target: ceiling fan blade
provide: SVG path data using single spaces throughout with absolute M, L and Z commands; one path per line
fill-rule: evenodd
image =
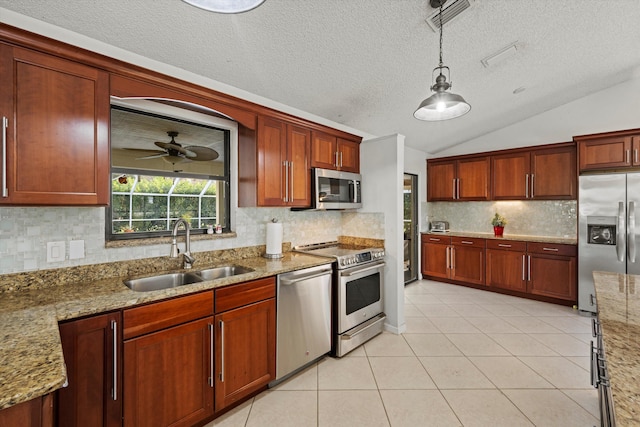
M 136 151 L 142 154 L 143 153 L 147 153 L 150 155 L 155 153 L 159 154 L 161 153 L 165 153 L 165 151 L 149 149 L 129 148 L 121 148 L 121 149 L 129 151 Z
M 220 156 L 218 152 L 210 148 L 202 146 L 189 146 L 185 148 L 191 152 L 195 153 L 195 156 L 188 156 L 189 159 L 196 161 L 211 161 L 216 159 Z
M 162 148 L 166 150 L 172 150 L 180 153 L 186 156 L 190 155 L 189 154 L 188 150 L 187 150 L 181 146 L 175 143 L 168 143 L 157 141 L 153 143 L 155 144 L 155 145 Z
M 160 158 L 169 156 L 169 154 L 165 152 L 161 153 L 160 153 L 147 156 L 141 157 L 136 158 L 135 160 L 144 160 L 149 159 Z

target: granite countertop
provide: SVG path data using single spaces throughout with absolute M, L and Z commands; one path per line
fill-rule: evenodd
M 233 264 L 255 269 L 250 273 L 192 284 L 170 289 L 148 292 L 133 292 L 123 284 L 123 277 L 71 283 L 57 283 L 45 288 L 15 290 L 0 294 L 0 322 L 2 326 L 0 340 L 0 409 L 44 395 L 61 387 L 67 379 L 58 327 L 58 322 L 98 313 L 130 307 L 141 304 L 275 275 L 282 273 L 330 263 L 331 259 L 302 254 L 287 252 L 281 260 L 270 260 L 260 257 L 253 257 L 234 260 Z M 217 266 L 213 264 L 199 265 L 193 271 Z
M 640 425 L 640 383 L 637 379 L 640 375 L 640 276 L 605 272 L 593 272 L 594 278 L 599 319 L 603 335 L 607 366 L 610 379 L 617 425 L 623 426 Z
M 492 233 L 487 233 L 456 231 L 444 232 L 446 233 L 438 232 L 427 231 L 420 234 L 425 234 L 443 236 L 451 236 L 460 237 L 479 238 L 497 240 L 513 240 L 529 242 L 550 243 L 560 244 L 577 245 L 577 238 L 571 238 L 547 236 L 519 235 L 505 233 L 503 237 L 497 237 Z

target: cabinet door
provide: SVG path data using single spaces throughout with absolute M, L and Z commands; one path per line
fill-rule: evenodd
M 436 243 L 430 243 L 423 240 L 422 247 L 422 264 L 421 268 L 423 276 L 427 276 L 441 278 L 449 278 L 449 260 L 448 260 L 450 248 L 448 244 Z
M 290 125 L 288 127 L 288 158 L 290 163 L 289 170 L 290 175 L 288 183 L 290 196 L 288 205 L 298 207 L 308 207 L 311 203 L 311 193 L 310 145 L 311 133 L 308 129 L 301 127 Z
M 577 298 L 576 257 L 544 255 L 538 254 L 532 254 L 528 255 L 529 273 L 528 292 L 532 294 L 545 296 L 575 302 Z
M 579 142 L 579 165 L 580 171 L 591 170 L 599 170 L 614 169 L 622 167 L 627 167 L 631 165 L 631 154 L 632 136 L 614 136 Z
M 53 418 L 53 398 L 51 393 L 7 408 L 0 411 L 0 426 L 7 427 L 51 427 L 54 425 Z M 56 424 L 60 426 L 66 426 L 66 424 Z
M 125 371 L 124 386 L 124 425 L 138 427 L 191 426 L 213 414 L 213 363 L 211 350 L 213 329 L 213 318 L 209 317 L 126 341 L 124 345 L 124 367 Z
M 0 114 L 9 120 L 6 130 L 7 158 L 2 160 L 6 166 L 7 182 L 2 185 L 7 194 L 0 198 L 0 203 L 23 205 L 109 205 L 110 166 L 109 139 L 109 108 L 108 73 L 78 63 L 20 48 L 0 45 L 0 76 L 4 84 L 0 96 Z
M 216 315 L 216 379 L 215 407 L 217 412 L 265 386 L 275 378 L 276 314 L 275 298 L 266 300 Z
M 576 148 L 573 146 L 568 147 L 556 148 L 532 151 L 531 155 L 531 171 L 530 182 L 531 188 L 529 196 L 533 199 L 577 199 Z
M 356 173 L 360 173 L 360 144 L 357 142 L 346 140 L 338 138 L 339 166 L 339 170 Z
M 491 170 L 492 178 L 492 196 L 494 200 L 519 200 L 529 198 L 529 177 L 530 155 L 526 153 L 516 153 L 492 156 Z
M 337 169 L 338 163 L 337 138 L 334 136 L 320 132 L 312 131 L 311 156 L 311 167 L 331 169 Z
M 463 244 L 451 246 L 451 279 L 476 284 L 485 284 L 485 250 L 483 246 L 466 246 Z
M 489 172 L 490 164 L 488 156 L 483 158 L 458 160 L 457 165 L 457 200 L 489 200 L 489 182 L 490 176 Z
M 524 252 L 492 249 L 487 249 L 486 260 L 486 282 L 487 286 L 518 291 L 525 292 L 527 287 L 525 274 L 526 264 L 526 256 Z
M 285 206 L 285 180 L 287 178 L 287 168 L 284 162 L 287 160 L 286 125 L 284 122 L 266 117 L 258 117 L 258 124 L 257 146 L 258 156 L 258 206 Z
M 454 200 L 456 189 L 455 175 L 456 169 L 456 165 L 454 161 L 449 162 L 435 163 L 427 163 L 427 197 L 428 201 L 449 201 Z
M 60 325 L 60 335 L 67 372 L 68 386 L 57 391 L 57 418 L 59 426 L 121 426 L 122 394 L 121 379 L 122 365 L 119 345 L 121 341 L 120 328 L 120 313 L 116 312 L 68 322 Z

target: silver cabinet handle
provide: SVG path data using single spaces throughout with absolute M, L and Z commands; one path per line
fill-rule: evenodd
M 626 159 L 625 163 L 630 163 L 630 151 L 628 148 L 625 152 L 625 161 Z
M 294 166 L 293 162 L 289 162 L 290 183 L 290 187 L 291 191 L 290 201 L 293 202 L 294 200 L 294 183 L 293 166 Z
M 560 250 L 556 248 L 551 248 L 543 247 L 543 251 L 548 251 L 557 252 Z
M 634 162 L 637 163 L 639 162 L 638 151 L 639 151 L 638 149 L 634 149 Z
M 627 241 L 628 249 L 628 258 L 629 262 L 634 263 L 636 262 L 636 247 L 635 238 L 636 240 L 635 231 L 635 202 L 631 200 L 628 204 L 628 225 L 627 223 L 628 231 L 628 237 Z
M 529 198 L 529 174 L 526 174 L 525 192 L 525 198 Z
M 531 174 L 531 184 L 530 197 L 533 198 L 534 198 L 534 174 Z
M 339 167 L 341 167 L 342 169 L 343 163 L 343 153 L 341 150 L 340 155 L 340 162 Z
M 113 379 L 112 396 L 112 400 L 116 401 L 118 400 L 117 391 L 118 362 L 118 344 L 117 323 L 115 320 L 111 320 L 112 337 L 113 351 L 113 365 L 112 369 Z
M 525 256 L 523 253 L 522 258 L 522 280 L 525 281 Z
M 214 368 L 214 325 L 212 324 L 208 324 L 208 328 L 210 333 L 210 376 L 208 379 L 209 384 L 212 389 L 214 386 L 214 377 L 215 373 Z
M 8 197 L 7 171 L 7 138 L 8 118 L 3 116 L 2 125 L 2 178 L 2 197 L 4 198 Z
M 334 164 L 336 168 L 339 167 L 339 162 L 338 158 L 339 154 L 337 150 L 335 153 L 335 162 Z
M 289 200 L 289 183 L 288 166 L 288 162 L 284 160 L 283 164 L 284 168 L 285 182 L 285 193 L 284 202 L 288 202 Z
M 456 180 L 454 177 L 452 180 L 452 197 L 455 201 L 456 197 L 457 199 L 456 194 Z
M 429 238 L 430 241 L 438 241 L 438 242 L 442 240 L 438 238 Z
M 624 212 L 625 208 L 624 203 L 620 200 L 618 209 L 616 245 L 617 258 L 619 262 L 624 262 L 625 257 L 626 253 L 625 234 L 625 217 Z
M 453 247 L 452 246 L 450 251 L 451 259 L 451 270 L 455 270 L 455 248 Z
M 527 256 L 527 281 L 531 281 L 531 255 Z
M 461 241 L 461 244 L 471 244 L 472 246 L 473 242 L 471 241 Z
M 220 320 L 219 322 L 221 337 L 221 341 L 220 339 L 221 345 L 220 351 L 221 355 L 220 370 L 219 376 L 220 382 L 224 382 L 224 361 L 225 357 L 224 348 L 224 321 Z
M 512 246 L 513 245 L 507 244 L 498 244 L 499 247 L 511 248 Z
M 446 269 L 449 270 L 450 268 L 450 247 L 446 247 L 445 255 L 446 257 Z
M 460 178 L 456 179 L 456 189 L 457 199 L 460 199 Z

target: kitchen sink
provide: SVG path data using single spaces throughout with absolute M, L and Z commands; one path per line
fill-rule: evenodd
M 198 275 L 204 280 L 212 280 L 227 277 L 248 273 L 254 271 L 253 269 L 241 266 L 233 265 L 223 266 L 207 269 L 201 270 L 195 273 Z
M 170 273 L 147 277 L 125 280 L 124 284 L 132 290 L 138 292 L 146 292 L 171 288 L 201 282 L 207 280 L 212 280 L 253 272 L 253 269 L 241 266 L 231 265 L 227 265 L 198 271 Z
M 176 287 L 195 283 L 204 281 L 204 279 L 192 272 L 179 272 L 177 273 L 171 273 L 148 277 L 127 280 L 123 283 L 132 290 L 139 292 L 146 292 Z

